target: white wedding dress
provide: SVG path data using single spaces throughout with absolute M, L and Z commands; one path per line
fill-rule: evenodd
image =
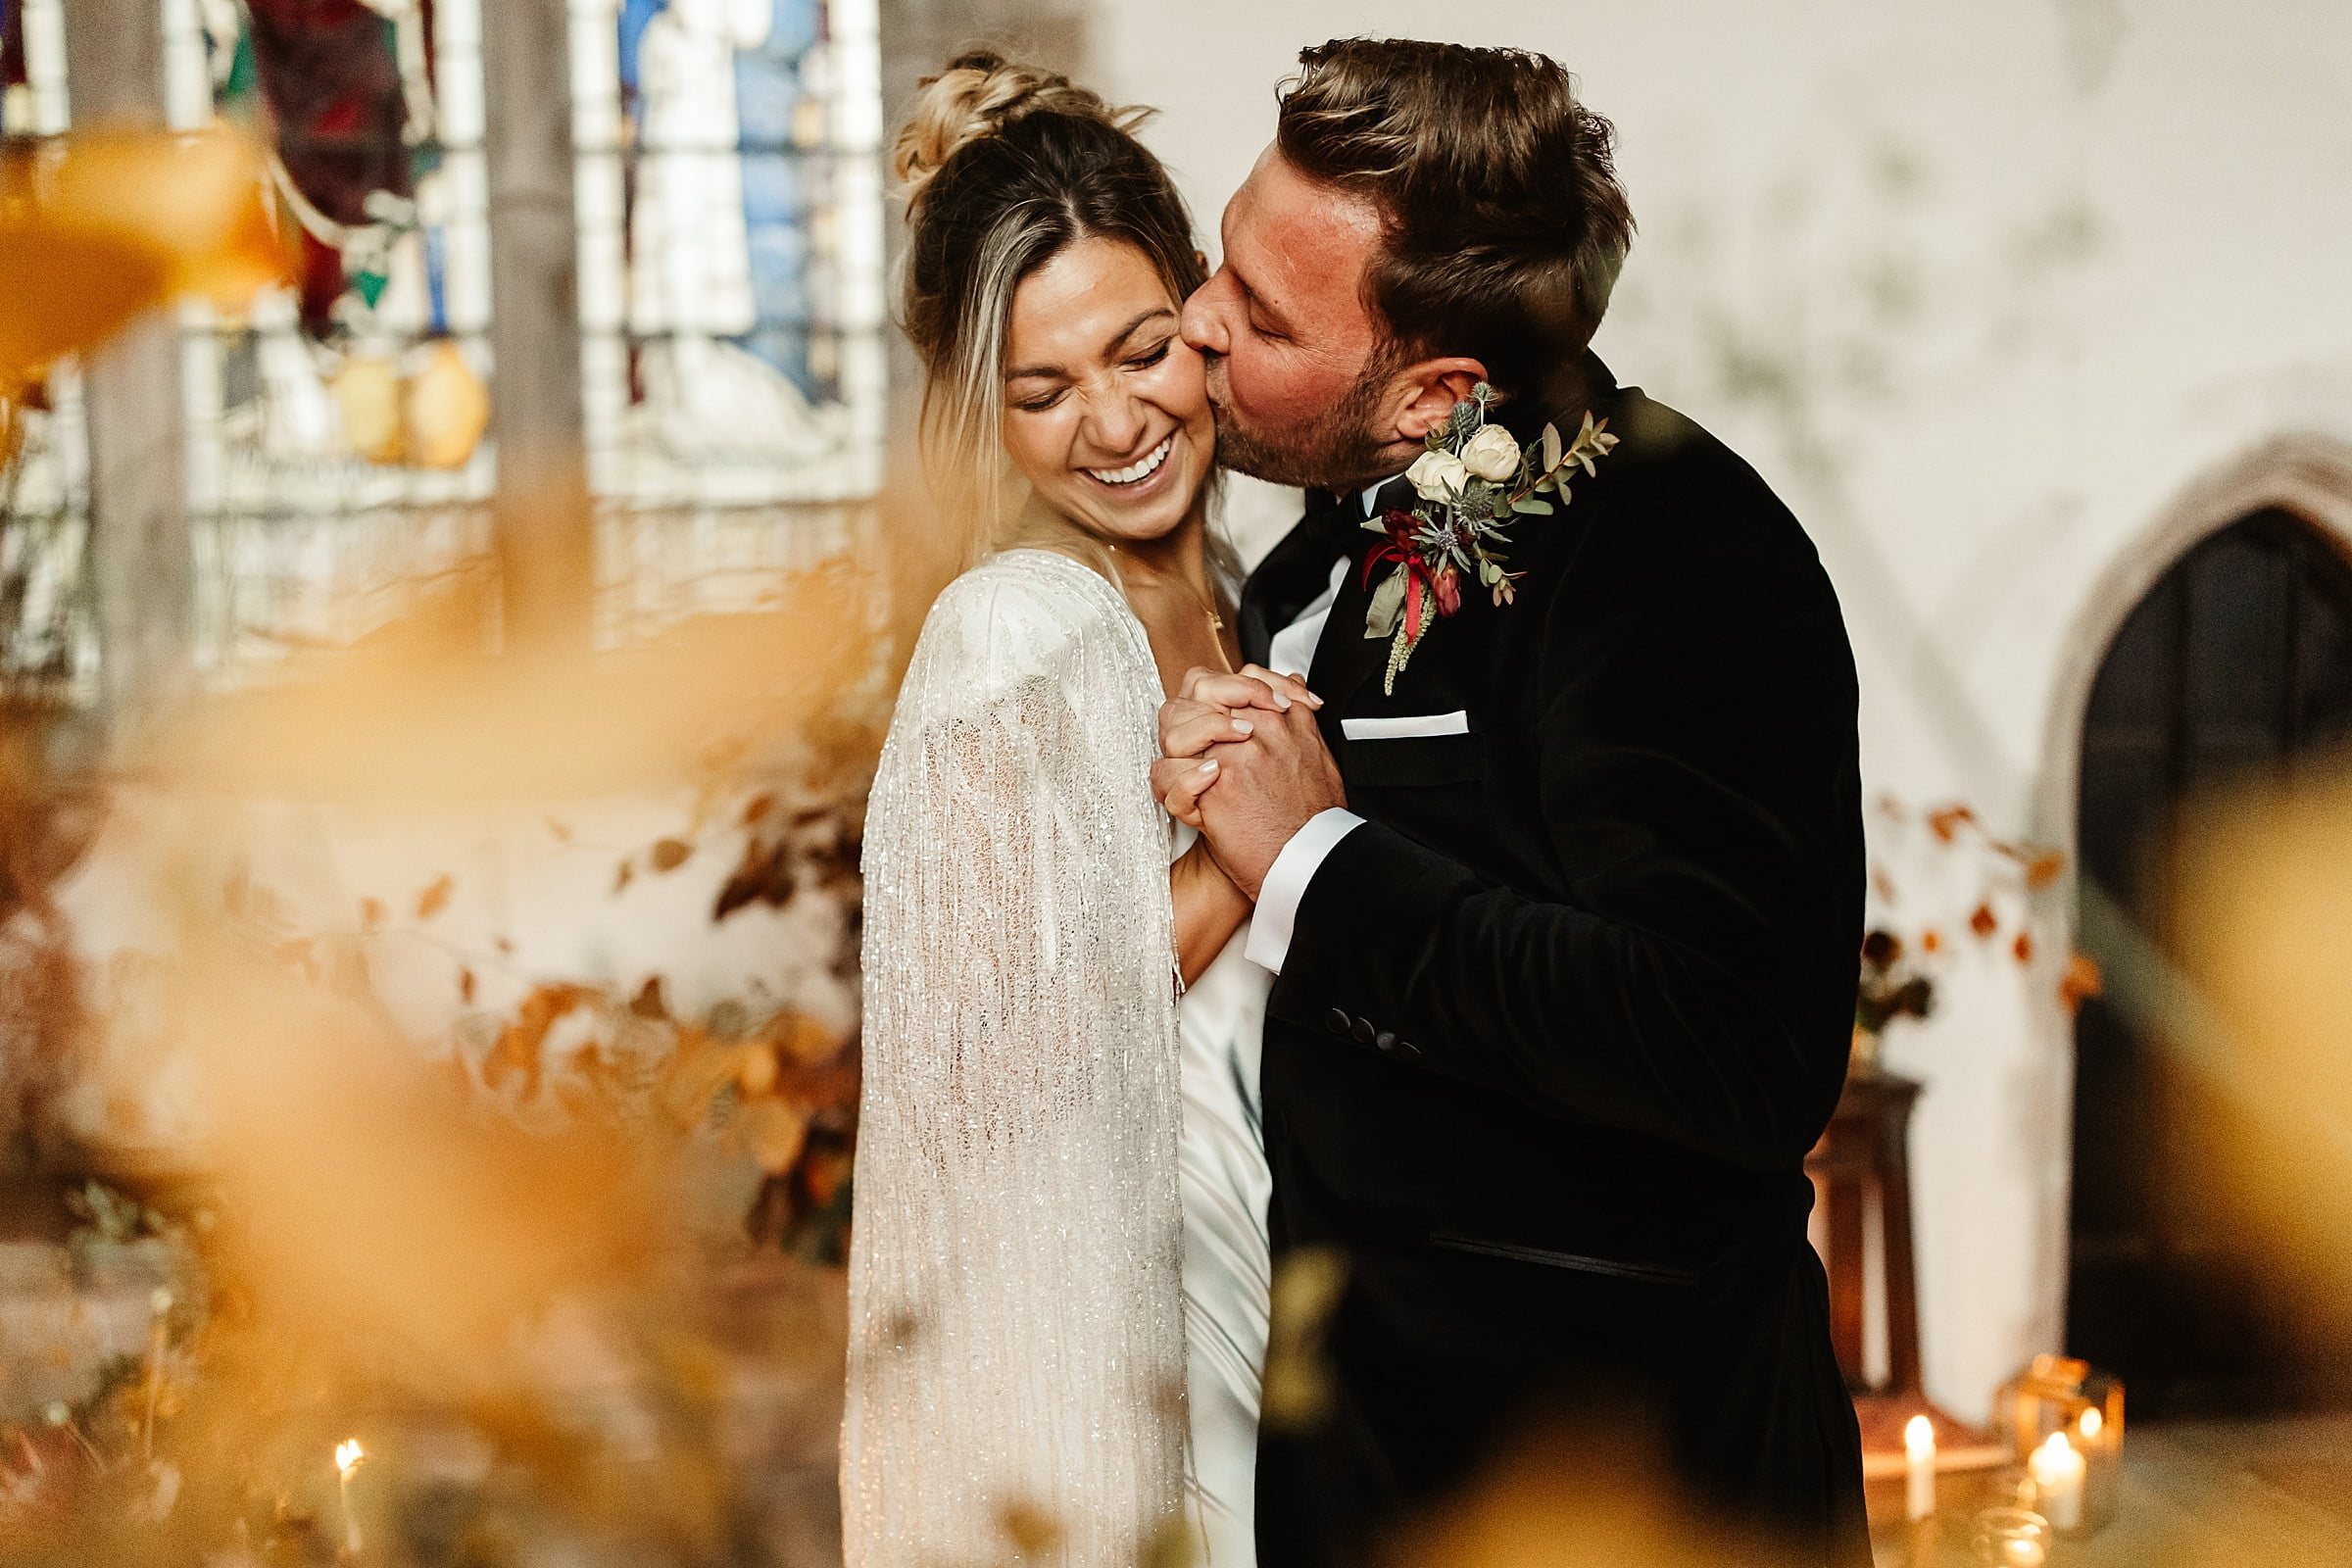
M 1167 875 L 1171 832 L 1149 788 L 1160 689 L 1144 630 L 1111 583 L 1066 556 L 1027 549 L 998 555 L 955 581 L 933 607 L 903 688 L 869 804 L 865 849 L 864 1067 L 850 1281 L 850 1352 L 841 1480 L 847 1568 L 994 1561 L 1125 1568 L 1182 1521 L 1205 1539 L 1212 1568 L 1249 1568 L 1257 1370 L 1265 1339 L 1264 1186 L 1254 1119 L 1256 1041 L 1266 980 L 1232 945 L 1177 1013 Z

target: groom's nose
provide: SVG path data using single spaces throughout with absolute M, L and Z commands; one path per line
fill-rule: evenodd
M 1232 288 L 1221 268 L 1186 301 L 1180 315 L 1180 332 L 1188 346 L 1202 354 L 1222 356 L 1229 352 L 1230 338 L 1222 307 Z

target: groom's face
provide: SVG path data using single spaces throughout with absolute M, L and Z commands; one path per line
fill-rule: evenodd
M 1384 334 L 1363 299 L 1363 279 L 1382 234 L 1380 214 L 1370 203 L 1304 178 L 1270 147 L 1226 209 L 1221 231 L 1223 263 L 1217 271 L 1186 304 L 1182 324 L 1184 339 L 1205 357 L 1208 393 L 1217 425 L 1217 460 L 1224 466 L 1276 483 L 1342 488 L 1386 476 L 1384 453 L 1395 433 L 1378 428 L 1388 368 Z

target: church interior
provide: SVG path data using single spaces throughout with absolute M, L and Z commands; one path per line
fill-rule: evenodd
M 1847 1091 L 1809 1164 L 1838 1358 L 1860 1412 L 1878 1562 L 2300 1568 L 2352 1560 L 2352 245 L 2351 10 L 2320 0 L 1996 0 L 1962 10 L 1677 0 L 1637 8 L 1502 0 L 1465 12 L 1354 0 L 0 0 L 0 1561 L 823 1565 L 841 1561 L 835 1466 L 858 1082 L 859 826 L 897 675 L 946 560 L 915 456 L 918 368 L 892 317 L 903 231 L 886 154 L 916 80 L 984 39 L 1156 112 L 1141 133 L 1175 174 L 1213 266 L 1220 213 L 1271 134 L 1275 90 L 1303 45 L 1365 32 L 1544 50 L 1614 126 L 1639 233 L 1594 348 L 1614 372 L 1720 434 L 1789 504 L 1835 581 L 1857 662 L 1870 881 Z M 1704 1561 L 1637 1486 L 1566 1458 L 1503 1471 L 1397 1551 L 1429 1565 Z M 1217 519 L 1246 568 L 1292 527 L 1300 494 L 1233 477 Z M 1998 1513 L 2036 1485 L 2067 1516 L 2006 1545 Z M 1045 1548 L 1009 1521 L 1005 1561 Z

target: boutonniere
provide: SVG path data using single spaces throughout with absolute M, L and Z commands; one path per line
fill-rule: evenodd
M 1455 613 L 1461 603 L 1463 574 L 1474 572 L 1497 607 L 1513 602 L 1519 574 L 1506 569 L 1499 546 L 1511 542 L 1503 527 L 1521 514 L 1549 514 L 1556 509 L 1544 496 L 1553 494 L 1562 508 L 1570 502 L 1571 469 L 1590 474 L 1619 440 L 1587 411 L 1575 442 L 1566 445 L 1551 423 L 1524 451 L 1505 429 L 1486 422 L 1493 388 L 1481 381 L 1470 399 L 1456 405 L 1446 426 L 1426 437 L 1427 450 L 1405 474 L 1422 500 L 1409 512 L 1392 509 L 1362 525 L 1386 538 L 1364 564 L 1365 584 L 1380 565 L 1394 563 L 1395 569 L 1371 596 L 1365 637 L 1392 639 L 1383 691 L 1392 695 L 1396 680 L 1434 619 Z

